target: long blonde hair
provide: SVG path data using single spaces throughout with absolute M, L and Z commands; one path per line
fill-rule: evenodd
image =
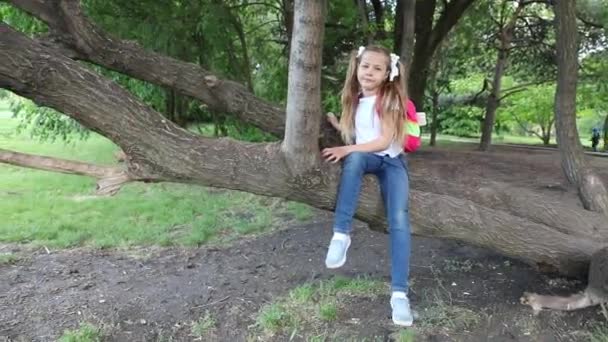
M 391 82 L 388 78 L 388 72 L 390 72 L 390 63 L 391 59 L 389 50 L 379 46 L 366 46 L 361 56 L 357 59 L 357 51 L 351 52 L 350 58 L 345 81 L 342 91 L 341 96 L 342 111 L 340 119 L 340 127 L 342 138 L 346 144 L 352 144 L 354 135 L 354 117 L 359 100 L 361 89 L 357 76 L 357 69 L 362 57 L 364 53 L 370 51 L 382 53 L 386 56 L 387 64 L 387 76 L 383 82 L 377 94 L 376 103 L 376 109 L 380 117 L 384 124 L 395 128 L 393 136 L 394 140 L 402 141 L 405 135 L 404 126 L 404 115 L 407 102 L 408 101 L 407 94 L 405 71 L 401 62 L 398 63 L 399 73 Z

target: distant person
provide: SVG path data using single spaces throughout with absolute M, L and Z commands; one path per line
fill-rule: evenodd
M 387 217 L 390 239 L 391 277 L 391 296 L 392 320 L 396 325 L 412 326 L 413 318 L 408 297 L 410 246 L 410 227 L 408 206 L 409 186 L 407 163 L 403 152 L 410 147 L 403 140 L 410 136 L 406 132 L 404 113 L 410 105 L 403 80 L 403 67 L 397 56 L 384 48 L 375 46 L 359 47 L 358 53 L 352 53 L 342 93 L 342 113 L 339 124 L 336 117 L 328 114 L 328 120 L 341 134 L 346 145 L 324 149 L 321 154 L 328 162 L 337 162 L 343 159 L 342 173 L 338 190 L 333 231 L 326 258 L 326 267 L 331 269 L 338 268 L 344 265 L 351 240 L 352 225 L 364 174 L 372 173 L 377 176 Z M 413 125 L 418 125 L 418 120 L 414 119 Z M 413 108 L 414 117 L 416 112 Z
M 592 143 L 592 150 L 595 152 L 597 152 L 597 147 L 599 143 L 600 137 L 600 130 L 597 128 L 593 128 L 592 131 L 591 141 Z

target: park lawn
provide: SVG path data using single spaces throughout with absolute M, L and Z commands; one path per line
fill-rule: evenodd
M 213 242 L 219 243 L 231 240 L 245 234 L 260 233 L 286 224 L 291 220 L 305 220 L 311 216 L 311 211 L 307 206 L 278 199 L 257 196 L 241 192 L 221 190 L 189 185 L 168 183 L 154 184 L 134 183 L 128 184 L 114 197 L 94 197 L 95 180 L 87 177 L 42 171 L 0 164 L 0 243 L 28 243 L 53 247 L 93 246 L 98 247 L 110 247 L 140 245 L 179 245 L 190 246 Z M 115 164 L 113 154 L 118 149 L 111 141 L 94 134 L 86 141 L 68 145 L 61 142 L 39 142 L 31 139 L 26 133 L 16 134 L 17 120 L 12 118 L 7 109 L 0 109 L 0 148 L 22 152 L 66 158 L 101 164 Z
M 503 135 L 499 135 L 497 136 L 493 136 L 492 140 L 492 144 L 506 144 L 529 145 L 543 147 L 542 141 L 539 138 L 531 136 Z M 443 147 L 453 145 L 454 143 L 458 146 L 461 143 L 479 144 L 481 138 L 477 137 L 460 137 L 451 135 L 439 134 L 437 136 L 437 145 Z M 591 144 L 589 136 L 586 136 L 579 133 L 579 138 L 583 147 L 590 149 L 591 148 Z M 427 146 L 430 139 L 430 133 L 423 133 L 422 136 L 423 144 Z M 550 147 L 556 147 L 557 143 L 554 136 L 550 141 Z M 600 141 L 600 147 L 603 148 L 603 145 Z

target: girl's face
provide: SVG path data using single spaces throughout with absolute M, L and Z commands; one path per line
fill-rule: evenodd
M 360 62 L 357 69 L 357 78 L 365 96 L 374 95 L 388 76 L 388 58 L 382 52 L 367 51 L 362 54 Z

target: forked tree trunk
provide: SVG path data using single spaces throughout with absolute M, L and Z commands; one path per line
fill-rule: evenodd
M 436 0 L 425 0 L 416 2 L 415 43 L 413 60 L 411 64 L 408 84 L 410 96 L 417 106 L 422 108 L 424 103 L 424 95 L 429 74 L 429 70 L 430 64 L 437 48 L 441 42 L 451 30 L 467 9 L 475 0 L 459 0 L 445 1 L 445 7 L 435 22 Z

